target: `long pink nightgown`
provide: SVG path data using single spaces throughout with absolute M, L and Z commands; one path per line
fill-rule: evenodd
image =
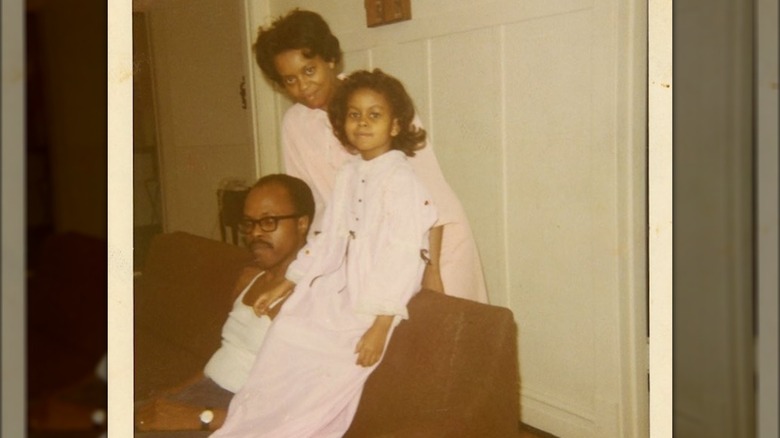
M 407 317 L 406 303 L 418 291 L 424 268 L 423 254 L 428 248 L 428 232 L 436 220 L 436 210 L 429 194 L 401 152 L 392 150 L 370 161 L 354 158 L 340 171 L 335 184 L 332 201 L 325 212 L 322 231 L 303 248 L 285 275 L 297 285 L 273 322 L 245 385 L 232 399 L 225 423 L 212 437 L 271 437 L 275 438 L 340 437 L 346 432 L 356 411 L 364 383 L 375 367 L 363 367 L 356 364 L 355 346 L 378 315 L 395 315 L 394 324 Z
M 438 225 L 444 225 L 440 263 L 440 271 L 446 294 L 485 303 L 489 301 L 480 258 L 471 228 L 462 205 L 445 179 L 431 145 L 430 141 L 408 161 L 431 194 L 439 212 Z M 282 125 L 282 137 L 285 172 L 302 179 L 308 183 L 314 193 L 317 212 L 321 211 L 330 202 L 335 176 L 340 166 L 352 156 L 340 143 L 334 135 L 326 112 L 319 109 L 312 109 L 300 104 L 295 104 L 286 111 Z M 319 230 L 322 218 L 321 214 L 317 213 L 311 232 Z M 419 118 L 415 118 L 414 125 L 421 126 Z

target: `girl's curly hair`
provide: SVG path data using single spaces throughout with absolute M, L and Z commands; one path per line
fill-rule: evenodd
M 356 152 L 346 136 L 345 127 L 348 102 L 353 93 L 362 89 L 369 89 L 383 95 L 390 106 L 391 117 L 398 119 L 400 132 L 393 138 L 391 148 L 400 150 L 410 157 L 414 156 L 416 151 L 425 147 L 426 134 L 425 130 L 412 124 L 415 115 L 414 104 L 400 81 L 377 68 L 372 71 L 362 70 L 356 71 L 342 81 L 335 93 L 328 108 L 328 115 L 335 135 L 344 146 L 351 152 Z
M 333 35 L 324 19 L 317 13 L 296 8 L 285 15 L 278 18 L 267 28 L 260 27 L 253 47 L 256 60 L 263 74 L 270 80 L 283 87 L 283 81 L 276 69 L 274 62 L 275 57 L 279 54 L 291 50 L 302 50 L 304 56 L 310 59 L 318 55 L 327 62 L 340 63 L 342 58 L 339 40 Z

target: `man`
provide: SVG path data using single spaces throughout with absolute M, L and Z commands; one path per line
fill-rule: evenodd
M 192 430 L 201 428 L 201 421 L 208 422 L 212 430 L 222 425 L 231 396 L 243 385 L 273 317 L 278 313 L 281 303 L 275 304 L 267 316 L 257 316 L 252 307 L 258 296 L 258 290 L 268 284 L 283 279 L 288 266 L 295 258 L 299 249 L 303 247 L 314 215 L 314 200 L 310 188 L 300 179 L 282 174 L 273 174 L 261 178 L 247 194 L 240 229 L 245 243 L 254 256 L 255 265 L 243 272 L 237 282 L 234 305 L 222 329 L 222 345 L 212 356 L 201 374 L 194 376 L 185 384 L 139 404 L 136 409 L 136 427 L 140 430 Z

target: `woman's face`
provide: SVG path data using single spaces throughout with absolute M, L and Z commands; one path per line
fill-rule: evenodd
M 307 59 L 300 48 L 279 53 L 274 59 L 276 69 L 282 79 L 282 83 L 286 91 L 293 100 L 313 109 L 326 109 L 335 91 L 338 81 L 334 63 L 325 61 L 318 55 Z

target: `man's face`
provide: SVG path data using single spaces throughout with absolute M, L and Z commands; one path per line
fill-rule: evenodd
M 297 252 L 305 242 L 308 225 L 308 217 L 293 217 L 276 221 L 276 229 L 272 231 L 264 231 L 260 224 L 255 224 L 243 234 L 245 242 L 253 254 L 256 262 L 261 269 L 266 270 L 277 268 L 286 269 L 287 265 L 296 257 Z M 266 217 L 266 222 L 275 222 L 267 218 L 294 215 L 298 214 L 291 201 L 286 188 L 278 184 L 271 183 L 261 187 L 254 188 L 248 193 L 244 206 L 244 219 L 249 219 L 257 221 Z

